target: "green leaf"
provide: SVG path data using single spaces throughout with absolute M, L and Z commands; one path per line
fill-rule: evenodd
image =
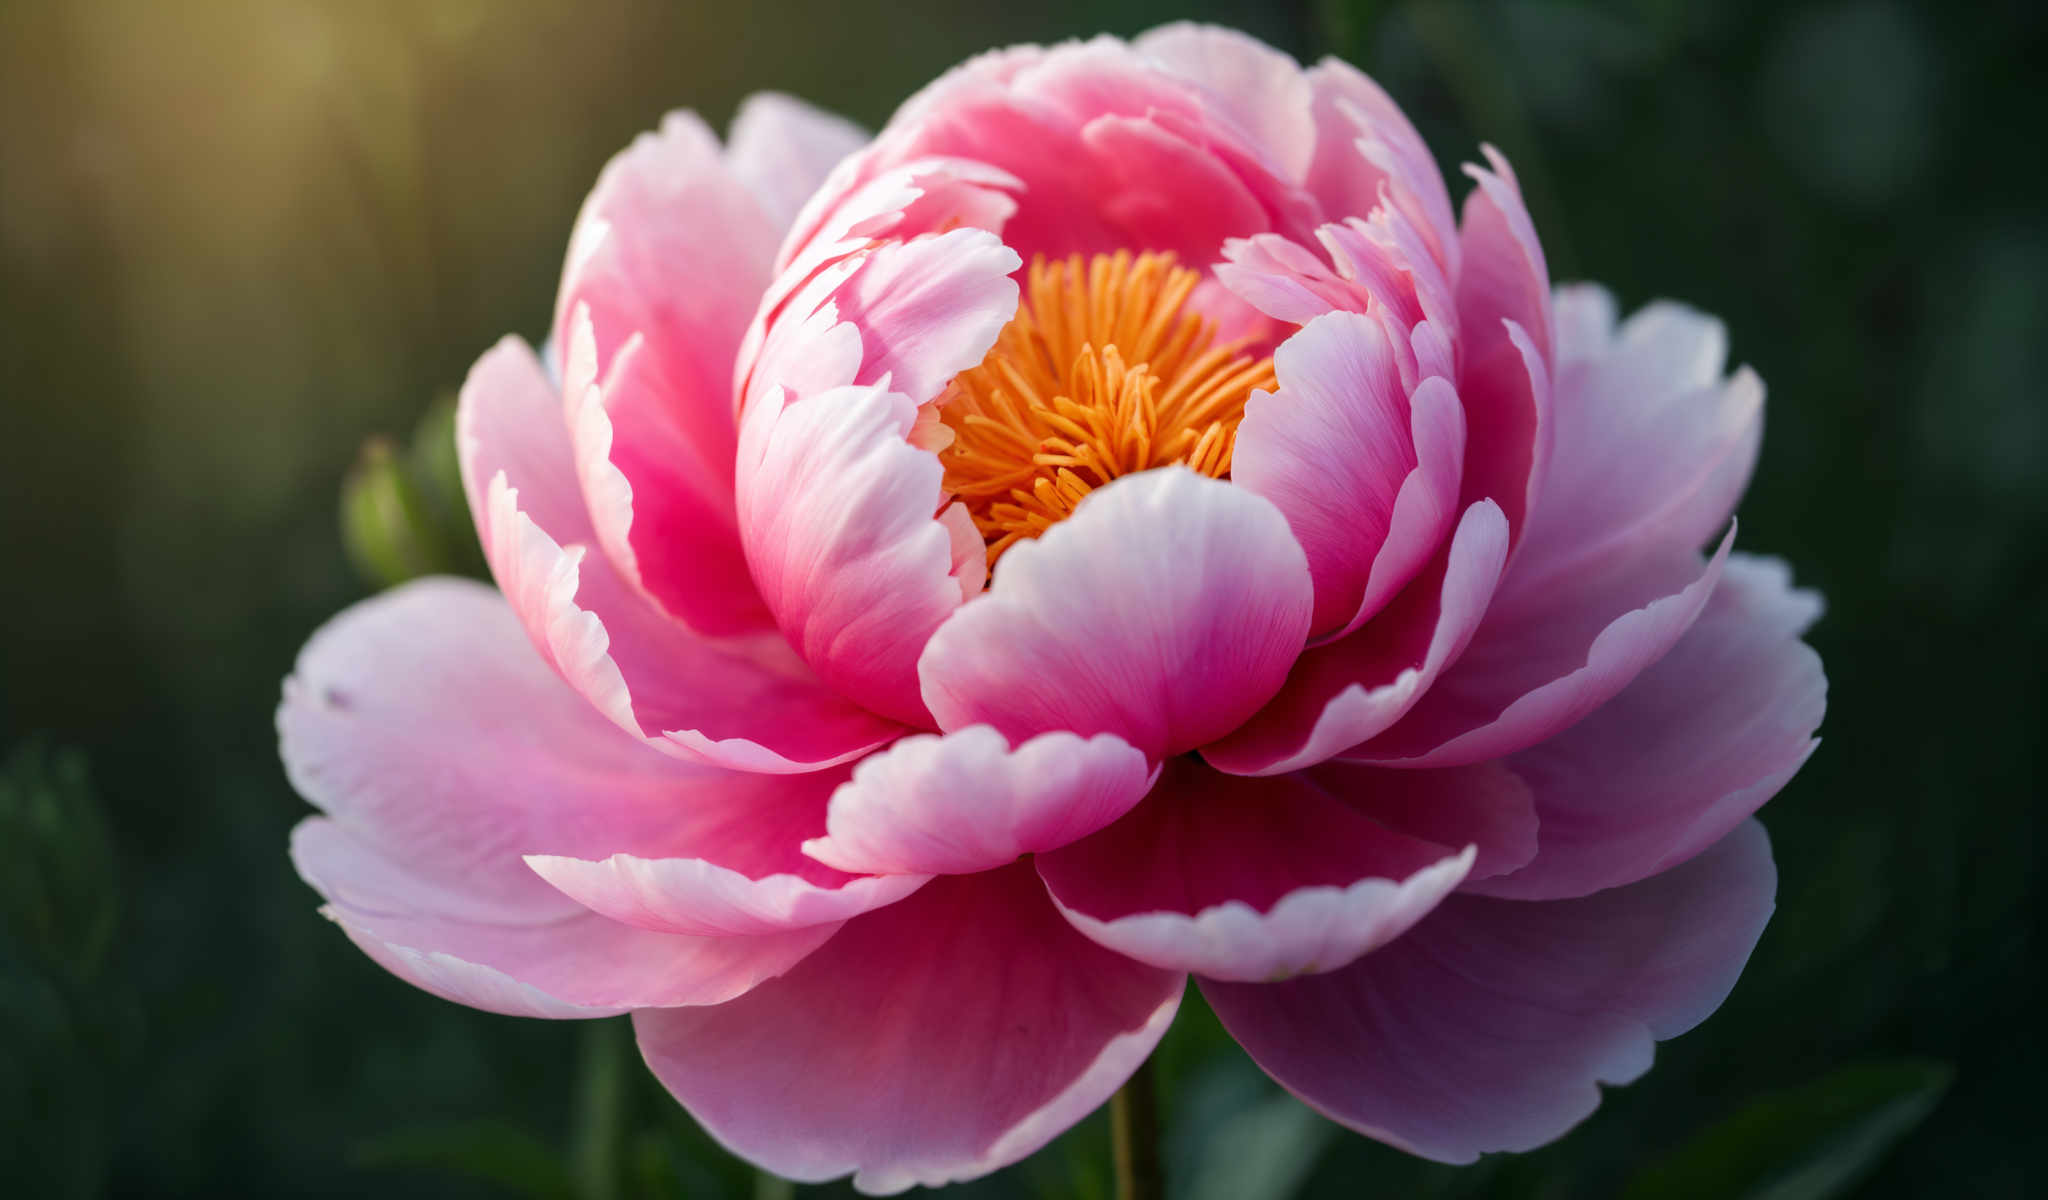
M 1300 1189 L 1337 1135 L 1338 1128 L 1292 1097 L 1278 1090 L 1241 1052 L 1218 1057 L 1197 1073 L 1179 1103 L 1167 1141 L 1169 1194 L 1188 1200 L 1286 1200 Z
M 1953 1068 L 1943 1063 L 1907 1060 L 1854 1065 L 1805 1086 L 1760 1097 L 1735 1115 L 1701 1132 L 1675 1151 L 1637 1173 L 1624 1193 L 1625 1200 L 1820 1200 L 1843 1195 L 1880 1162 L 1885 1152 L 1932 1111 L 1952 1080 Z
M 559 1151 L 548 1142 L 502 1121 L 480 1120 L 394 1132 L 358 1145 L 351 1158 L 356 1166 L 372 1168 L 413 1168 L 439 1170 L 500 1185 L 511 1194 L 539 1200 L 576 1200 L 576 1187 Z

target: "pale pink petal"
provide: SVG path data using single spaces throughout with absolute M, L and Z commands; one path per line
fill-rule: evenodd
M 1132 41 L 1133 48 L 1177 75 L 1203 86 L 1212 94 L 1221 112 L 1271 157 L 1285 178 L 1298 181 L 1305 175 L 1316 148 L 1316 131 L 1310 112 L 1313 91 L 1301 67 L 1287 55 L 1234 29 L 1178 21 L 1149 31 Z
M 759 772 L 807 770 L 848 760 L 891 738 L 897 727 L 863 711 L 818 681 L 775 632 L 743 638 L 712 640 L 693 633 L 653 607 L 613 571 L 607 559 L 584 552 L 596 537 L 582 504 L 573 454 L 558 400 L 530 349 L 510 338 L 479 360 L 463 390 L 457 416 L 458 447 L 464 483 L 491 570 L 535 646 L 573 688 L 614 722 L 674 755 Z
M 1755 464 L 1762 433 L 1764 385 L 1747 367 L 1723 377 L 1727 340 L 1719 321 L 1673 303 L 1650 304 L 1616 330 L 1611 297 L 1596 287 L 1580 285 L 1559 290 L 1556 304 L 1571 338 L 1562 337 L 1553 406 L 1556 434 L 1550 461 L 1520 554 L 1529 563 L 1516 571 L 1545 576 L 1599 568 L 1598 559 L 1700 546 L 1727 522 Z
M 1312 599 L 1306 563 L 1277 508 L 1247 491 L 1176 467 L 1125 477 L 1083 499 L 1076 512 L 1037 540 L 1018 543 L 997 563 L 991 591 L 965 605 L 934 634 L 919 664 L 925 699 L 942 730 L 989 723 L 1015 741 L 1043 732 L 1113 733 L 1155 758 L 1183 752 L 1230 732 L 1278 689 L 1306 637 Z
M 1526 782 L 1500 761 L 1458 767 L 1416 770 L 1383 768 L 1331 761 L 1305 770 L 1303 776 L 1392 831 L 1451 847 L 1474 846 L 1478 852 L 1460 890 L 1472 891 L 1475 882 L 1513 872 L 1533 860 L 1538 848 L 1538 816 L 1534 795 Z
M 849 774 L 844 767 L 802 775 L 765 776 L 740 772 L 705 772 L 678 792 L 669 819 L 655 827 L 607 842 L 608 855 L 528 854 L 525 861 L 541 877 L 585 906 L 625 924 L 668 932 L 712 936 L 759 934 L 837 922 L 903 898 L 922 882 L 913 878 L 880 879 L 833 869 L 803 854 L 804 841 L 825 833 L 828 800 Z
M 1152 794 L 1134 811 L 1100 833 L 1036 859 L 1038 869 L 1061 913 L 1092 940 L 1144 963 L 1220 979 L 1264 981 L 1336 969 L 1401 935 L 1463 880 L 1476 852 L 1395 833 L 1300 774 L 1257 779 L 1225 775 L 1182 758 L 1171 763 Z
M 353 938 L 392 970 L 439 995 L 498 1011 L 560 1016 L 597 1015 L 645 1004 L 717 1003 L 786 968 L 830 933 L 829 929 L 776 938 L 690 939 L 627 928 L 581 908 L 530 872 L 521 855 L 544 849 L 590 854 L 660 829 L 705 771 L 677 763 L 610 725 L 564 685 L 532 651 L 502 597 L 483 584 L 431 578 L 397 588 L 347 610 L 310 639 L 287 683 L 277 717 L 282 759 L 295 788 L 328 815 L 303 822 L 294 836 L 294 860 Z
M 756 92 L 741 101 L 729 128 L 726 161 L 733 175 L 752 193 L 778 235 L 788 229 L 802 206 L 823 183 L 836 164 L 865 144 L 869 136 L 858 125 L 781 92 Z
M 1391 726 L 1413 707 L 1465 648 L 1479 627 L 1498 584 L 1508 548 L 1508 528 L 1498 506 L 1482 501 L 1466 510 L 1447 549 L 1369 627 L 1303 653 L 1273 701 L 1231 735 L 1202 749 L 1204 759 L 1221 770 L 1247 775 L 1274 775 L 1321 763 Z
M 1827 685 L 1818 656 L 1798 638 L 1819 613 L 1819 597 L 1793 588 L 1783 563 L 1733 555 L 1706 610 L 1672 651 L 1611 700 L 1572 728 L 1507 760 L 1533 790 L 1540 824 L 1536 859 L 1518 872 L 1485 882 L 1478 891 L 1520 899 L 1551 899 L 1626 884 L 1666 869 L 1715 843 L 1779 790 L 1819 744 L 1812 736 L 1824 713 Z
M 681 430 L 662 417 L 671 407 L 656 360 L 643 337 L 636 335 L 619 348 L 603 381 L 596 378 L 595 337 L 586 307 L 579 306 L 572 318 L 564 386 L 576 467 L 599 544 L 618 573 L 666 612 L 702 634 L 724 635 L 764 629 L 772 622 L 748 572 L 736 529 L 730 453 L 714 464 L 700 457 L 704 447 L 690 445 Z
M 1465 1164 L 1490 1151 L 1527 1151 L 1559 1137 L 1598 1107 L 1601 1085 L 1630 1083 L 1651 1065 L 1654 1041 L 1682 1034 L 1714 1011 L 1733 986 L 1772 910 L 1777 877 L 1764 831 L 1752 821 L 1688 864 L 1642 882 L 1575 900 L 1527 903 L 1460 895 L 1448 899 L 1406 936 L 1344 970 L 1270 985 L 1203 982 L 1203 992 L 1227 1029 L 1270 1075 L 1317 1110 L 1352 1129 L 1427 1158 Z
M 733 1002 L 713 1008 L 674 1008 L 635 1014 L 641 1050 L 656 1075 L 712 1136 L 740 1156 L 786 1178 L 813 1183 L 853 1172 L 855 1188 L 877 1194 L 977 1177 L 1026 1157 L 1104 1101 L 1152 1050 L 1177 1011 L 1184 977 L 1131 962 L 1086 940 L 1060 920 L 1028 865 L 975 875 L 941 878 L 899 903 L 852 921 L 805 965 Z
M 964 874 L 1005 865 L 1022 855 L 1053 850 L 1092 833 L 1120 817 L 1146 793 L 1154 773 L 1143 754 L 1109 733 L 1085 739 L 1068 732 L 1045 733 L 1014 748 L 992 727 L 974 726 L 942 736 L 913 735 L 864 760 L 832 797 L 828 818 L 829 836 L 805 843 L 805 853 L 843 871 L 879 874 Z
M 301 876 L 329 901 L 322 911 L 375 961 L 408 982 L 444 999 L 506 1015 L 560 1018 L 600 1017 L 654 1006 L 723 1004 L 791 967 L 831 937 L 836 927 L 828 925 L 758 937 L 691 937 L 633 928 L 574 905 L 555 913 L 483 920 L 448 913 L 445 881 L 417 876 L 395 865 L 383 849 L 332 820 L 311 817 L 293 832 L 292 859 Z
M 1437 378 L 1410 398 L 1401 384 L 1381 325 L 1362 314 L 1333 312 L 1315 319 L 1281 346 L 1275 357 L 1278 390 L 1253 393 L 1234 447 L 1232 477 L 1237 484 L 1274 502 L 1306 554 L 1317 594 L 1313 630 L 1334 632 L 1356 627 L 1369 590 L 1376 610 L 1413 576 L 1448 535 L 1453 518 L 1464 435 L 1462 413 L 1448 384 Z M 1403 503 L 1401 538 L 1384 568 L 1378 564 Z
M 820 676 L 871 710 L 918 726 L 930 723 L 918 690 L 917 659 L 932 631 L 963 602 L 949 528 L 935 516 L 943 499 L 939 461 L 906 441 L 917 411 L 910 398 L 875 387 L 844 387 L 785 403 L 776 392 L 749 408 L 739 487 L 743 539 L 755 577 L 789 641 Z
M 1417 766 L 1447 766 L 1493 758 L 1530 746 L 1565 729 L 1607 701 L 1678 642 L 1702 612 L 1718 581 L 1735 535 L 1732 525 L 1714 556 L 1703 565 L 1692 551 L 1657 554 L 1604 571 L 1553 581 L 1534 594 L 1517 586 L 1513 569 L 1464 655 L 1396 726 L 1345 755 L 1355 760 Z

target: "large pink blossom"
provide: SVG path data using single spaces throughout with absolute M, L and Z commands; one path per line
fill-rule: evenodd
M 278 724 L 293 783 L 323 811 L 295 831 L 292 856 L 346 934 L 389 970 L 438 995 L 496 1012 L 571 1018 L 631 1012 L 650 1068 L 720 1142 L 778 1174 L 885 1191 L 976 1176 L 1025 1156 L 1102 1102 L 1156 1046 L 1193 975 L 1226 1027 L 1275 1079 L 1336 1122 L 1452 1163 L 1555 1139 L 1726 996 L 1772 909 L 1776 870 L 1754 813 L 1812 752 L 1826 681 L 1801 636 L 1820 608 L 1779 563 L 1731 553 L 1732 517 L 1760 445 L 1762 385 L 1747 369 L 1726 373 L 1721 325 L 1672 303 L 1622 318 L 1598 287 L 1554 287 L 1510 166 L 1489 149 L 1459 209 L 1416 132 L 1372 80 L 1332 59 L 1308 69 L 1238 33 L 1176 25 L 1139 38 L 993 52 L 931 83 L 873 137 L 778 95 L 748 101 L 723 146 L 694 115 L 673 115 L 606 168 L 572 232 L 551 340 L 559 370 L 511 338 L 478 361 L 460 399 L 459 460 L 497 587 L 428 579 L 361 603 L 312 638 L 287 685 Z

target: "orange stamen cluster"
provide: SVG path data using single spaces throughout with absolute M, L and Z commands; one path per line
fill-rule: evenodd
M 1171 253 L 1121 253 L 1032 262 L 1019 308 L 981 364 L 956 376 L 939 402 L 938 418 L 951 432 L 951 442 L 939 451 L 946 490 L 964 503 L 987 542 L 990 565 L 1016 541 L 1036 537 L 1069 514 L 1088 493 L 1123 475 L 1178 463 L 1218 479 L 1229 475 L 1235 434 L 1251 390 L 1276 386 L 1271 359 L 1244 353 L 1251 339 L 1216 344 L 1214 325 L 1186 308 L 1201 274 L 1177 266 Z

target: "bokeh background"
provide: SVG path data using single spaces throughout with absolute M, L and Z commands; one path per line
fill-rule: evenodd
M 279 682 L 309 631 L 373 586 L 343 553 L 337 493 L 367 436 L 411 431 L 502 331 L 542 334 L 571 216 L 604 160 L 669 107 L 692 106 L 720 124 L 747 90 L 784 88 L 875 125 L 919 83 L 979 48 L 1199 17 L 1242 26 L 1307 60 L 1334 52 L 1370 69 L 1410 111 L 1450 170 L 1491 140 L 1519 167 L 1557 279 L 1602 279 L 1630 305 L 1668 294 L 1718 313 L 1771 388 L 1763 462 L 1743 512 L 1745 547 L 1785 555 L 1832 606 L 1814 635 L 1833 683 L 1822 751 L 1765 813 L 1783 875 L 1778 914 L 1726 1008 L 1557 1146 L 1460 1171 L 1423 1164 L 1322 1123 L 1268 1087 L 1197 1010 L 1162 1051 L 1171 1178 L 1184 1196 L 1725 1196 L 1773 1179 L 1791 1196 L 2028 1195 L 2044 1067 L 2037 899 L 2041 845 L 2048 345 L 2040 6 L 2023 2 L 1408 3 L 1096 0 L 628 4 L 582 0 L 7 2 L 0 3 L 0 961 L 0 1175 L 25 1195 L 746 1196 L 783 1194 L 718 1154 L 640 1070 L 620 1021 L 584 1027 L 485 1016 L 438 1002 L 382 974 L 321 919 L 283 852 L 302 807 L 276 765 L 272 717 Z M 988 1196 L 1104 1195 L 1107 1135 L 1100 1115 L 1040 1157 L 977 1188 Z

